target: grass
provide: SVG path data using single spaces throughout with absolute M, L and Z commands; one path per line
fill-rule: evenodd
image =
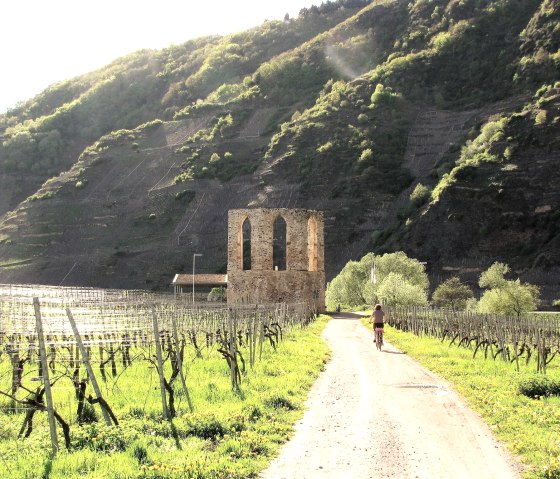
M 0 398 L 0 476 L 14 479 L 57 478 L 73 479 L 100 478 L 116 479 L 225 478 L 255 478 L 292 434 L 294 422 L 303 415 L 303 404 L 312 385 L 328 358 L 329 352 L 319 334 L 326 323 L 326 317 L 321 317 L 307 328 L 294 330 L 285 335 L 276 352 L 265 346 L 261 360 L 243 377 L 240 390 L 232 391 L 227 364 L 215 351 L 204 351 L 204 359 L 189 358 L 187 381 L 195 410 L 192 414 L 188 409 L 185 396 L 177 385 L 177 417 L 169 421 L 162 419 L 157 373 L 144 362 L 137 360 L 114 381 L 111 377 L 103 386 L 104 394 L 120 421 L 120 427 L 108 427 L 101 421 L 79 426 L 75 421 L 75 401 L 71 380 L 61 379 L 54 389 L 55 407 L 67 421 L 71 421 L 71 449 L 66 451 L 60 435 L 61 449 L 55 457 L 51 455 L 46 413 L 37 413 L 32 434 L 27 440 L 17 438 L 23 419 L 23 412 L 10 410 L 11 405 L 6 398 Z M 0 364 L 0 389 L 7 391 L 11 377 L 4 355 Z
M 536 365 L 531 363 L 518 373 L 514 365 L 498 360 L 485 360 L 482 356 L 472 360 L 472 350 L 451 346 L 436 339 L 417 336 L 386 327 L 387 340 L 429 369 L 452 383 L 455 388 L 466 400 L 471 407 L 480 414 L 502 443 L 527 466 L 523 477 L 534 479 L 560 479 L 560 397 L 554 396 L 532 399 L 520 393 L 520 385 L 535 380 Z M 548 366 L 547 377 L 556 382 L 560 381 L 560 369 L 557 359 Z

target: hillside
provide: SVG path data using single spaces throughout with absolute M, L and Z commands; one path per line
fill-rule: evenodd
M 190 270 L 192 253 L 203 253 L 199 272 L 221 272 L 226 268 L 227 209 L 253 206 L 314 208 L 325 211 L 327 276 L 332 278 L 349 259 L 357 259 L 370 249 L 379 252 L 403 249 L 425 261 L 434 280 L 456 273 L 467 278 L 496 259 L 510 263 L 522 277 L 545 286 L 545 297 L 551 296 L 560 283 L 560 228 L 558 184 L 558 144 L 559 2 L 555 0 L 505 0 L 481 2 L 473 0 L 391 1 L 341 0 L 302 10 L 297 19 L 270 22 L 230 36 L 201 38 L 165 50 L 136 52 L 100 70 L 56 85 L 0 117 L 2 144 L 0 150 L 0 282 L 26 282 L 165 289 L 175 273 Z M 410 199 L 420 182 L 428 193 Z

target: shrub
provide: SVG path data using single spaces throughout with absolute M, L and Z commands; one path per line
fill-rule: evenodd
M 366 149 L 362 151 L 360 156 L 359 159 L 360 162 L 364 162 L 372 159 L 373 157 L 373 152 L 371 148 L 366 148 Z
M 439 285 L 434 292 L 432 298 L 436 305 L 454 310 L 463 310 L 466 308 L 468 300 L 474 297 L 474 295 L 470 287 L 460 282 L 459 277 L 452 277 Z
M 183 201 L 186 203 L 190 203 L 194 198 L 196 194 L 195 191 L 187 189 L 176 193 L 175 196 L 175 200 L 179 201 Z
M 188 415 L 186 431 L 188 435 L 195 436 L 204 439 L 216 440 L 217 438 L 222 437 L 228 432 L 228 428 L 216 417 L 210 414 L 197 414 L 195 415 Z
M 410 195 L 410 199 L 414 206 L 420 206 L 428 200 L 430 196 L 430 192 L 429 188 L 422 184 L 418 183 Z
M 297 406 L 295 405 L 288 399 L 283 396 L 278 395 L 274 395 L 264 401 L 266 406 L 272 408 L 277 409 L 296 410 Z
M 541 125 L 546 123 L 547 117 L 547 111 L 545 110 L 540 110 L 536 116 L 535 119 L 535 124 L 537 125 Z
M 247 417 L 248 421 L 254 422 L 261 418 L 263 413 L 262 412 L 259 406 L 254 404 L 248 404 L 243 407 L 243 412 Z
M 139 464 L 145 464 L 149 462 L 147 449 L 145 445 L 137 443 L 135 443 L 133 447 L 132 452 L 133 457 L 137 460 Z
M 560 380 L 554 380 L 545 376 L 535 376 L 521 381 L 518 388 L 519 392 L 524 395 L 531 398 L 536 398 L 552 396 L 560 396 Z
M 321 145 L 317 148 L 317 152 L 321 153 L 326 152 L 332 149 L 334 145 L 333 144 L 331 141 L 328 141 L 328 142 L 322 145 Z
M 88 448 L 94 451 L 112 452 L 123 451 L 127 448 L 129 444 L 136 440 L 138 436 L 138 432 L 128 427 L 123 427 L 107 426 L 97 423 L 87 424 L 79 428 L 73 430 L 71 443 L 73 448 L 79 449 Z

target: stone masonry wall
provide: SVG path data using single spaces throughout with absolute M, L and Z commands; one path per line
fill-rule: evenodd
M 319 311 L 325 311 L 324 232 L 323 212 L 300 209 L 285 209 L 248 209 L 230 210 L 228 214 L 228 286 L 227 291 L 228 303 L 287 302 L 295 302 L 305 300 L 314 300 Z M 273 224 L 280 215 L 286 223 L 286 271 L 273 271 Z M 243 270 L 242 225 L 247 218 L 251 223 L 251 270 Z

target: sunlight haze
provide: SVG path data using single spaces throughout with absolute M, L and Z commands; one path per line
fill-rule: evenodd
M 203 2 L 172 0 L 147 1 L 117 0 L 100 0 L 95 2 L 63 0 L 48 2 L 41 0 L 10 0 L 3 4 L 0 37 L 3 76 L 0 91 L 0 114 L 22 101 L 28 100 L 52 84 L 99 68 L 119 57 L 143 48 L 160 49 L 205 35 L 232 33 L 259 25 L 265 20 L 283 19 L 285 14 L 295 18 L 301 8 L 321 3 L 321 1 L 287 0 L 282 2 L 243 0 L 238 1 L 218 0 Z

